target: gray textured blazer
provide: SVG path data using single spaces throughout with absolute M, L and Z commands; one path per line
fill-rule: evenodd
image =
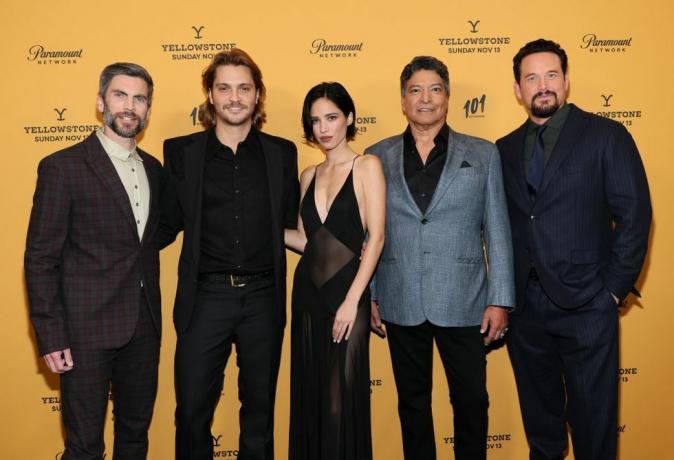
M 403 173 L 403 136 L 399 135 L 380 141 L 365 151 L 381 158 L 387 182 L 387 216 L 385 245 L 371 285 L 373 298 L 378 302 L 382 319 L 395 324 L 409 326 L 420 324 L 427 320 L 436 325 L 446 327 L 476 326 L 481 323 L 484 310 L 488 305 L 515 306 L 512 243 L 500 159 L 495 146 L 488 141 L 454 132 L 450 129 L 446 164 L 426 213 L 422 215 L 409 190 Z

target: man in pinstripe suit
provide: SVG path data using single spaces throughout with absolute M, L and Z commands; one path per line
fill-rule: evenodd
M 571 427 L 575 459 L 615 459 L 617 439 L 618 355 L 618 306 L 633 288 L 646 254 L 651 215 L 648 186 L 642 162 L 632 137 L 621 124 L 583 111 L 566 101 L 569 84 L 566 52 L 553 41 L 540 39 L 524 45 L 514 58 L 515 94 L 530 115 L 524 124 L 497 142 L 501 157 L 511 225 L 515 263 L 516 307 L 511 313 L 508 347 L 516 378 L 524 424 L 530 446 L 530 459 L 562 459 L 567 446 L 567 422 Z
M 101 74 L 97 106 L 105 125 L 80 143 L 48 156 L 40 162 L 25 251 L 25 271 L 31 318 L 37 338 L 39 351 L 51 371 L 60 374 L 62 411 L 66 434 L 64 460 L 104 458 L 103 428 L 109 392 L 113 395 L 115 420 L 114 459 L 145 459 L 148 446 L 147 434 L 156 393 L 161 323 L 158 250 L 154 238 L 158 222 L 159 161 L 136 147 L 135 137 L 143 130 L 151 106 L 153 82 L 146 70 L 136 64 L 118 63 L 106 67 Z

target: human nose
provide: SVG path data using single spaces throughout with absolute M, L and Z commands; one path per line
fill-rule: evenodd
M 322 120 L 320 120 L 319 123 L 319 131 L 322 133 L 326 132 L 328 127 L 326 122 Z
M 430 89 L 427 88 L 422 91 L 422 101 L 425 102 L 430 102 L 431 98 L 431 93 Z

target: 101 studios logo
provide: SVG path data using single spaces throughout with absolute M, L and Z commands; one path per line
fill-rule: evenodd
M 465 118 L 485 118 L 486 94 L 482 94 L 481 96 L 477 96 L 467 100 L 466 101 L 463 106 Z
M 637 120 L 642 118 L 643 114 L 642 110 L 640 109 L 617 107 L 614 104 L 616 100 L 613 94 L 606 93 L 600 95 L 600 106 L 599 110 L 595 111 L 595 114 L 617 121 L 627 127 L 632 126 Z
M 182 42 L 164 43 L 160 45 L 163 52 L 170 56 L 170 59 L 175 61 L 182 60 L 211 60 L 217 52 L 228 51 L 236 47 L 236 43 L 223 41 L 221 42 L 207 42 L 203 41 L 207 28 L 203 25 L 192 25 L 190 30 L 194 41 Z
M 491 54 L 503 52 L 504 47 L 509 46 L 512 39 L 508 36 L 497 34 L 480 34 L 478 27 L 480 26 L 480 19 L 466 19 L 467 29 L 467 34 L 450 37 L 442 37 L 437 39 L 442 48 L 446 48 L 448 53 L 453 54 Z

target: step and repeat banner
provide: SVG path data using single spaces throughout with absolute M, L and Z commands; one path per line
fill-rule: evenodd
M 163 139 L 200 130 L 195 109 L 204 100 L 199 76 L 214 54 L 237 46 L 249 52 L 261 67 L 268 90 L 266 132 L 292 139 L 298 145 L 300 169 L 323 160 L 321 151 L 302 144 L 300 114 L 305 91 L 320 81 L 340 81 L 356 100 L 358 134 L 353 144 L 357 151 L 385 137 L 402 132 L 407 124 L 401 112 L 398 77 L 403 66 L 415 55 L 433 55 L 444 61 L 450 69 L 451 91 L 448 120 L 453 129 L 493 141 L 520 125 L 527 116 L 513 94 L 512 57 L 524 43 L 542 36 L 560 42 L 570 57 L 571 101 L 584 109 L 623 123 L 636 139 L 648 174 L 655 213 L 650 250 L 638 287 L 643 298 L 632 301 L 621 317 L 620 414 L 618 427 L 621 459 L 674 459 L 671 437 L 674 400 L 671 390 L 674 373 L 671 293 L 674 252 L 672 125 L 672 35 L 673 8 L 667 0 L 595 2 L 571 0 L 557 4 L 450 0 L 418 2 L 363 1 L 315 2 L 305 0 L 244 2 L 182 1 L 107 3 L 64 0 L 57 2 L 4 0 L 0 20 L 2 79 L 2 223 L 0 282 L 3 317 L 1 348 L 5 354 L 1 384 L 0 457 L 8 459 L 59 459 L 63 449 L 58 378 L 49 373 L 37 353 L 28 313 L 23 274 L 23 251 L 38 162 L 48 154 L 82 140 L 101 123 L 95 109 L 98 76 L 105 64 L 128 60 L 146 66 L 156 82 L 151 118 L 139 145 L 160 159 Z M 176 339 L 171 320 L 180 240 L 161 253 L 164 322 L 159 389 L 150 436 L 149 459 L 173 459 L 174 431 L 173 357 Z M 489 458 L 520 459 L 528 457 L 513 374 L 504 346 L 488 354 L 488 382 L 490 398 Z M 403 458 L 396 395 L 386 341 L 373 336 L 371 345 L 372 434 L 376 459 L 394 460 Z M 238 438 L 237 370 L 233 356 L 225 372 L 225 385 L 212 427 L 215 457 L 236 459 Z M 441 362 L 435 360 L 434 407 L 438 459 L 454 459 L 452 412 Z M 278 386 L 276 414 L 276 459 L 286 459 L 289 409 L 289 341 L 286 337 Z M 112 458 L 112 423 L 106 425 L 107 458 Z M 289 281 L 298 258 L 289 252 Z

